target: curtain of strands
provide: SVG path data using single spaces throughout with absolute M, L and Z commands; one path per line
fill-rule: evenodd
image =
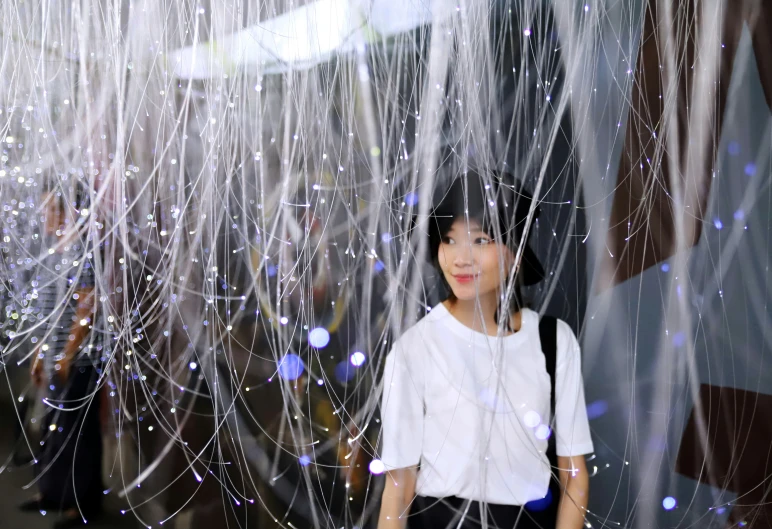
M 740 457 L 719 470 L 707 461 L 691 477 L 678 473 L 676 461 L 702 383 L 757 392 L 743 407 L 760 410 L 758 394 L 769 388 L 768 315 L 769 117 L 752 64 L 754 55 L 747 32 L 737 41 L 732 86 L 719 69 L 726 4 L 703 5 L 697 18 L 688 2 L 659 1 L 654 24 L 665 44 L 696 34 L 694 48 L 662 44 L 655 68 L 635 70 L 648 2 L 413 1 L 161 0 L 7 0 L 0 5 L 0 200 L 2 204 L 1 275 L 3 368 L 13 403 L 5 418 L 25 426 L 15 449 L 34 451 L 46 406 L 27 382 L 33 335 L 47 316 L 36 312 L 32 277 L 45 251 L 43 190 L 60 193 L 66 204 L 65 229 L 80 231 L 84 254 L 95 270 L 98 307 L 87 341 L 100 359 L 100 385 L 92 397 L 107 402 L 106 484 L 127 513 L 151 528 L 171 519 L 181 527 L 221 526 L 373 527 L 385 479 L 378 456 L 380 372 L 392 341 L 443 298 L 421 227 L 435 191 L 469 168 L 506 170 L 522 180 L 540 202 L 543 215 L 527 224 L 547 270 L 547 281 L 527 293 L 533 307 L 567 319 L 581 338 L 588 408 L 597 452 L 589 458 L 591 498 L 586 524 L 594 527 L 719 526 L 743 504 L 750 516 L 766 496 L 750 496 L 722 478 L 742 471 Z M 666 190 L 672 252 L 615 286 L 602 287 L 618 268 L 603 266 L 625 248 L 610 243 L 612 199 L 637 166 L 654 176 L 643 186 L 638 221 L 653 214 L 646 197 Z M 663 77 L 657 130 L 625 127 L 631 117 L 652 112 L 634 104 L 634 86 Z M 693 155 L 690 131 L 716 128 L 716 90 L 728 92 L 722 136 L 705 149 L 717 152 L 715 165 L 699 148 Z M 632 137 L 651 158 L 639 159 L 616 179 Z M 709 199 L 697 200 L 691 174 L 708 174 Z M 677 80 L 686 70 L 696 70 L 686 106 Z M 748 430 L 727 446 L 745 446 L 758 431 Z M 669 226 L 640 228 L 654 239 Z M 698 434 L 711 426 L 697 419 Z M 667 164 L 681 169 L 658 173 Z

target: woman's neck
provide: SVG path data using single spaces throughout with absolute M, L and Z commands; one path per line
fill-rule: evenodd
M 459 322 L 475 331 L 492 336 L 498 335 L 498 325 L 496 321 L 496 313 L 498 306 L 496 295 L 479 298 L 475 300 L 447 300 L 442 303 L 445 307 Z M 520 312 L 511 315 L 511 325 L 509 329 L 505 329 L 505 334 L 508 334 L 510 329 L 516 332 L 520 329 Z

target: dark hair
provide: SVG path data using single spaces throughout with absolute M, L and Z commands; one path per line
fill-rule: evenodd
M 531 195 L 524 190 L 515 177 L 507 173 L 489 172 L 484 176 L 470 171 L 452 181 L 451 185 L 435 195 L 434 205 L 429 217 L 429 253 L 432 263 L 439 274 L 442 283 L 449 294 L 447 299 L 454 301 L 455 297 L 441 270 L 439 263 L 439 246 L 458 218 L 467 218 L 478 222 L 483 230 L 495 240 L 505 245 L 516 256 L 520 241 L 524 242 L 521 265 L 516 276 L 509 308 L 513 313 L 518 311 L 525 306 L 522 294 L 522 286 L 536 283 L 544 277 L 543 268 L 525 240 L 521 240 L 532 201 Z M 538 218 L 539 211 L 538 206 L 533 213 Z

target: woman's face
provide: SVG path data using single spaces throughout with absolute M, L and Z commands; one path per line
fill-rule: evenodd
M 514 264 L 514 256 L 506 245 L 494 242 L 492 237 L 484 231 L 476 220 L 471 219 L 457 218 L 441 242 L 438 253 L 439 264 L 445 278 L 457 299 L 464 301 L 497 294 L 507 278 L 509 272 Z

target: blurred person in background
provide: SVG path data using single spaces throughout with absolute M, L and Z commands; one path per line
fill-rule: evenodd
M 34 349 L 31 367 L 31 379 L 44 392 L 45 416 L 41 425 L 42 448 L 36 463 L 39 493 L 19 506 L 22 511 L 54 511 L 61 514 L 52 527 L 59 529 L 83 526 L 88 519 L 100 513 L 103 488 L 101 472 L 102 446 L 98 388 L 99 374 L 99 353 L 90 336 L 96 309 L 92 255 L 81 232 L 78 220 L 87 216 L 87 211 L 69 210 L 62 192 L 52 189 L 44 192 L 42 199 L 44 234 L 41 257 L 32 275 L 33 335 Z

